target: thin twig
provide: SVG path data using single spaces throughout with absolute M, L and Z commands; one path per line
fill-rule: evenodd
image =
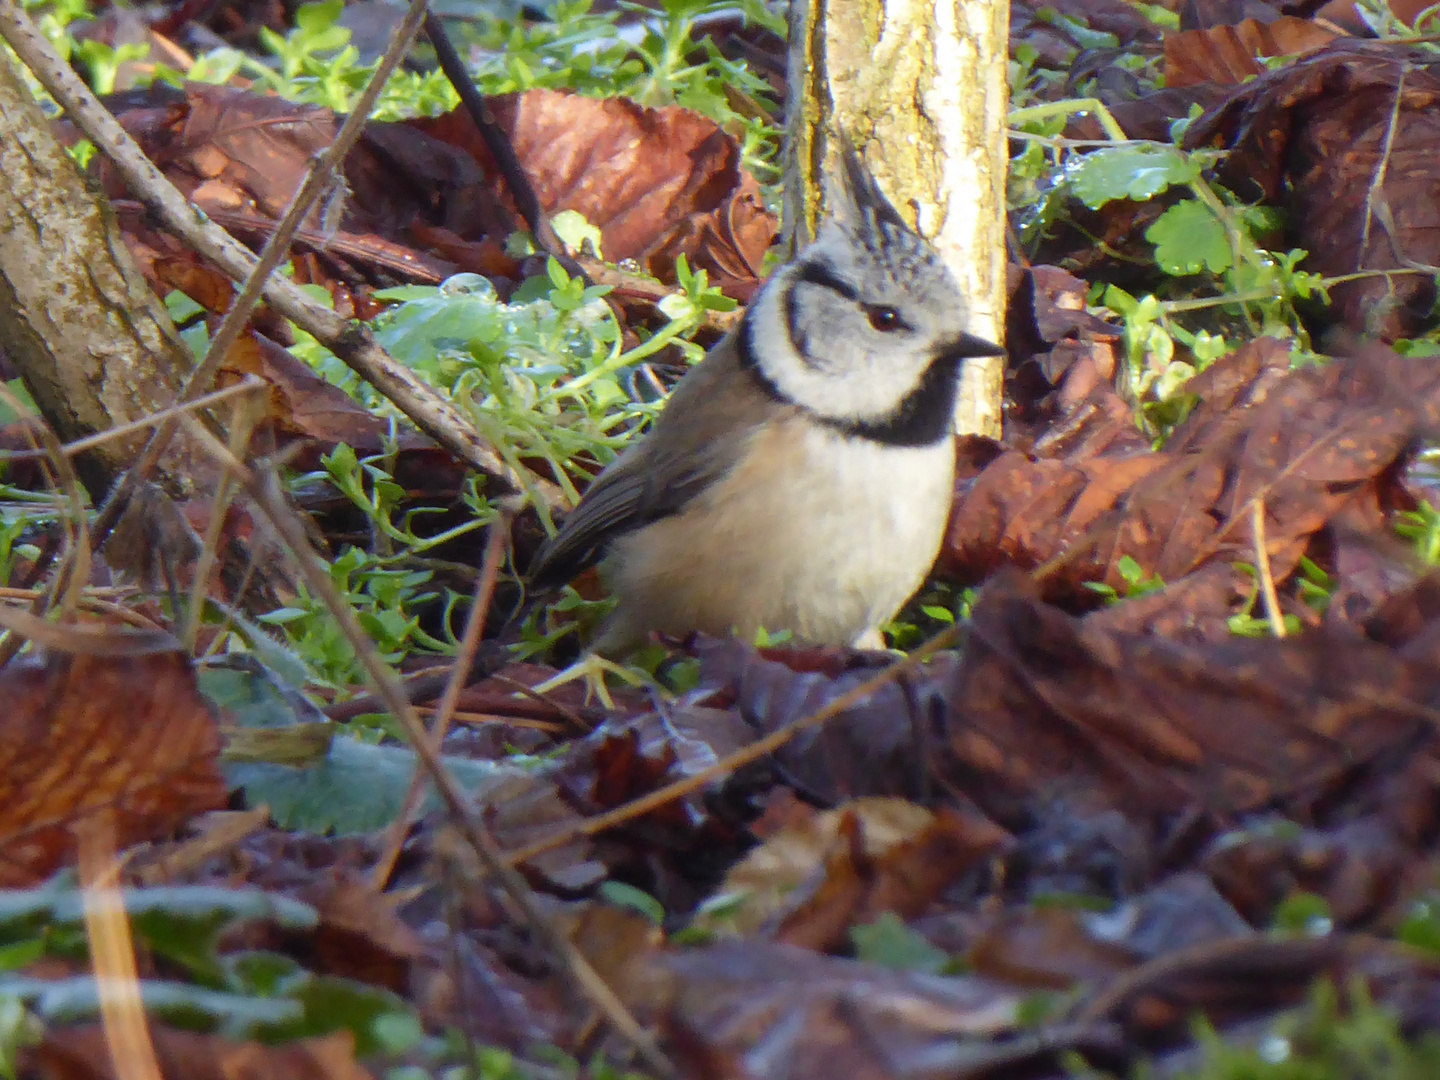
M 236 280 L 246 280 L 256 265 L 255 257 L 176 190 L 12 0 L 0 0 L 0 38 L 4 39 L 92 143 L 111 160 L 136 198 L 170 230 Z M 441 445 L 471 465 L 553 506 L 565 502 L 558 486 L 522 468 L 509 466 L 450 401 L 384 352 L 369 329 L 311 300 L 296 284 L 274 274 L 264 282 L 264 297 L 278 312 L 314 336 Z
M 430 746 L 438 756 L 475 659 L 493 596 L 516 508 L 502 505 L 498 518 L 492 522 L 470 610 L 447 685 L 431 720 L 429 732 Z M 400 811 L 393 823 L 381 857 L 372 870 L 370 882 L 375 892 L 383 891 L 403 846 L 424 790 L 424 769 L 418 765 Z
M 1264 523 L 1265 505 L 1263 499 L 1257 499 L 1251 505 L 1251 528 L 1256 560 L 1256 569 L 1263 604 L 1273 635 L 1284 639 L 1287 635 L 1270 563 Z
M 541 911 L 523 877 L 509 865 L 491 832 L 470 809 L 469 802 L 440 760 L 395 671 L 383 659 L 346 601 L 339 595 L 327 570 L 311 547 L 304 524 L 282 494 L 275 473 L 260 473 L 241 462 L 204 426 L 185 416 L 182 421 L 190 435 L 235 477 L 297 563 L 307 587 L 325 606 L 364 670 L 372 688 L 403 729 L 461 836 L 473 851 L 488 875 L 495 879 L 563 971 L 613 1028 L 629 1042 L 648 1067 L 664 1077 L 674 1077 L 677 1072 L 649 1035 L 570 940 Z
M 1399 118 L 1404 91 L 1405 77 L 1409 66 L 1402 64 L 1397 78 L 1391 112 L 1387 125 L 1384 141 L 1368 186 L 1365 201 L 1365 214 L 1358 248 L 1362 259 L 1368 252 L 1371 224 L 1376 216 L 1377 206 L 1385 204 L 1383 191 L 1396 133 L 1399 126 Z M 1389 230 L 1392 243 L 1399 247 L 1394 230 Z
M 1253 935 L 1245 935 L 1188 946 L 1163 953 L 1119 975 L 1098 993 L 1075 1008 L 1072 1019 L 1079 1023 L 1097 1022 L 1109 1016 L 1137 993 L 1150 986 L 1165 985 L 1175 974 L 1189 970 L 1203 970 L 1237 959 L 1251 961 L 1259 949 L 1268 948 L 1297 959 L 1313 958 L 1319 961 L 1344 947 L 1334 938 L 1312 939 L 1286 939 Z
M 30 611 L 38 617 L 57 605 L 63 614 L 72 614 L 90 576 L 91 554 L 87 539 L 88 515 L 80 482 L 54 430 L 40 418 L 27 414 L 8 388 L 0 384 L 0 396 L 22 420 L 28 436 L 41 455 L 46 476 L 53 488 L 66 494 L 63 505 L 70 512 L 62 515 L 63 529 L 67 537 L 66 553 L 47 589 L 31 604 Z M 12 634 L 0 640 L 0 668 L 6 667 L 24 644 L 23 635 Z
M 327 257 L 343 256 L 371 267 L 393 271 L 416 283 L 437 284 L 458 272 L 461 268 L 455 264 L 373 234 L 352 234 L 342 230 L 331 235 L 321 229 L 296 228 L 292 243 Z M 207 206 L 206 215 L 235 235 L 267 239 L 276 229 L 276 220 L 256 212 Z M 134 199 L 116 199 L 110 201 L 117 214 L 134 218 L 144 213 L 144 207 Z
M 17 607 L 0 604 L 0 629 L 8 631 L 20 639 L 29 640 L 62 652 L 80 655 L 114 657 L 147 655 L 179 651 L 179 641 L 165 629 L 143 629 L 132 631 L 90 623 L 55 623 Z
M 577 711 L 556 700 L 553 696 L 536 692 L 533 687 L 503 674 L 497 673 L 490 676 L 494 681 L 511 687 L 517 694 L 548 708 L 571 724 L 578 731 L 589 732 L 601 722 L 597 719 L 588 720 Z
M 252 375 L 238 383 L 88 436 L 61 444 L 59 448 L 66 457 L 72 457 L 110 441 L 126 436 L 138 430 L 158 425 L 183 411 L 201 410 L 268 386 L 263 379 Z M 0 450 L 0 462 L 25 461 L 47 456 L 47 452 L 42 450 L 16 451 Z
M 508 188 L 517 209 L 540 247 L 548 254 L 565 260 L 564 247 L 551 225 L 507 134 L 496 120 L 484 96 L 479 92 L 439 18 L 432 11 L 425 18 L 425 33 L 435 51 L 439 66 L 456 91 L 466 112 L 470 115 Z M 566 269 L 573 272 L 573 267 L 568 265 Z
M 828 721 L 903 675 L 915 670 L 933 654 L 956 643 L 963 629 L 958 623 L 942 631 L 909 654 L 812 713 L 795 720 L 700 771 L 605 813 L 579 821 L 574 825 L 521 849 L 504 854 L 510 866 L 515 866 L 550 850 L 564 846 L 581 837 L 597 834 L 634 819 L 699 789 L 714 780 L 771 754 L 800 732 Z
M 120 869 L 116 857 L 116 837 L 112 813 L 108 808 L 75 824 L 82 891 L 82 916 L 89 944 L 103 1032 L 117 1080 L 163 1080 L 144 1010 L 132 935 L 118 878 Z
M 229 507 L 236 490 L 233 479 L 223 471 L 213 493 L 205 532 L 194 568 L 189 599 L 184 609 L 185 615 L 179 634 L 186 653 L 193 656 L 198 643 L 212 569 L 219 559 L 219 550 Z M 246 410 L 243 402 L 236 402 L 231 420 L 226 426 L 227 438 L 232 451 L 241 457 L 250 443 L 257 418 L 253 410 Z M 247 562 L 246 574 L 247 582 L 235 593 L 237 600 L 243 596 L 250 572 L 256 566 L 253 549 Z

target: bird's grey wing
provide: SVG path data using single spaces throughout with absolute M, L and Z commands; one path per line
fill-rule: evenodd
M 601 560 L 609 544 L 619 536 L 676 513 L 730 470 L 752 431 L 763 423 L 774 404 L 739 371 L 727 339 L 715 347 L 703 362 L 679 383 L 653 431 L 601 472 L 557 533 L 538 553 L 529 573 L 533 585 L 542 587 L 567 581 Z
M 710 455 L 682 463 L 670 461 L 671 469 L 641 453 L 632 467 L 627 463 L 601 474 L 555 536 L 539 552 L 530 574 L 533 585 L 542 587 L 567 581 L 600 561 L 610 543 L 619 536 L 677 512 L 728 471 L 729 463 Z

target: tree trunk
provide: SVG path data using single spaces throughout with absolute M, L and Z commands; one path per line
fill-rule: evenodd
M 0 346 L 20 374 L 45 419 L 64 442 L 96 434 L 172 406 L 193 359 L 126 251 L 119 227 L 103 198 L 90 189 L 11 61 L 0 56 L 0 171 L 7 190 L 0 202 Z M 106 442 L 76 461 L 77 472 L 96 500 L 145 444 L 148 427 Z M 184 454 L 183 441 L 177 438 L 159 473 L 172 489 L 195 474 L 176 456 Z
M 784 207 L 787 234 L 797 246 L 811 238 L 824 210 L 820 177 L 836 168 L 839 131 L 848 135 L 897 209 L 940 250 L 970 301 L 970 332 L 999 341 L 1003 330 L 1005 293 L 1005 193 L 1008 31 L 1008 0 L 792 0 L 790 28 L 788 146 Z M 956 414 L 957 432 L 1000 436 L 1003 357 L 967 361 Z

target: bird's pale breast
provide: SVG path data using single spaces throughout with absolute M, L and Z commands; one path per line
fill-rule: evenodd
M 612 652 L 634 645 L 651 629 L 679 635 L 696 629 L 716 635 L 789 629 L 802 641 L 848 645 L 888 621 L 925 578 L 939 550 L 953 487 L 954 451 L 949 439 L 930 447 L 894 447 L 842 435 L 797 416 L 755 432 L 739 464 L 682 511 L 617 540 L 604 568 L 621 602 L 599 647 Z

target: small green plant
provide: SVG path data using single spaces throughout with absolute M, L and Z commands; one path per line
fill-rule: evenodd
M 682 258 L 677 268 L 680 290 L 660 303 L 669 322 L 641 343 L 625 350 L 615 314 L 602 300 L 608 286 L 586 286 L 551 259 L 545 277 L 529 279 L 508 303 L 499 300 L 488 280 L 473 274 L 456 275 L 438 287 L 411 287 L 377 292 L 377 298 L 401 301 L 374 320 L 378 340 L 394 356 L 460 406 L 490 442 L 522 476 L 528 472 L 523 461 L 546 461 L 572 501 L 580 497 L 571 475 L 591 472 L 614 457 L 657 411 L 658 403 L 635 387 L 645 361 L 671 344 L 696 360 L 703 352 L 689 340 L 708 310 L 727 310 L 735 303 L 709 284 L 705 270 L 692 272 Z M 380 414 L 398 417 L 391 405 L 312 338 L 297 329 L 296 353 L 322 375 Z
M 386 658 L 394 663 L 415 651 L 449 655 L 456 648 L 451 615 L 462 597 L 432 584 L 433 570 L 423 566 L 426 552 L 490 524 L 497 518 L 494 504 L 483 496 L 476 478 L 468 479 L 460 497 L 468 512 L 459 525 L 430 533 L 417 530 L 426 515 L 442 512 L 436 507 L 402 509 L 404 491 L 385 467 L 396 450 L 361 461 L 351 447 L 342 444 L 322 459 L 322 470 L 293 478 L 292 487 L 305 490 L 322 481 L 341 493 L 364 515 L 371 537 L 368 549 L 350 545 L 328 566 L 333 584 L 351 605 L 361 623 Z M 306 682 L 338 690 L 363 683 L 363 672 L 350 646 L 321 600 L 302 585 L 286 605 L 260 616 L 257 622 L 283 632 L 292 657 L 304 667 Z M 248 649 L 261 650 L 252 627 L 237 622 L 232 629 Z M 444 636 L 436 638 L 421 628 L 422 613 L 435 611 Z
M 387 1050 L 384 1034 L 394 1035 L 398 1020 L 418 1031 L 411 1008 L 390 992 L 339 977 L 314 975 L 287 957 L 264 951 L 220 951 L 225 932 L 243 923 L 272 923 L 291 932 L 312 932 L 318 917 L 313 908 L 281 895 L 254 889 L 223 889 L 205 885 L 125 889 L 124 901 L 136 939 L 153 955 L 165 961 L 169 978 L 143 977 L 138 988 L 148 1011 L 179 1027 L 204 1031 L 225 1030 L 230 1036 L 276 1042 L 344 1029 L 353 1033 L 359 1054 Z M 82 924 L 83 896 L 71 872 L 63 872 L 37 888 L 7 891 L 0 906 L 0 948 L 31 947 L 31 964 L 47 957 L 65 960 L 70 968 L 90 950 Z M 98 989 L 89 974 L 56 979 L 30 978 L 19 965 L 0 973 L 0 1000 L 22 1003 L 42 1020 L 98 1017 Z M 6 1006 L 5 1015 L 14 1023 L 13 1006 Z M 382 1017 L 393 1018 L 376 1031 Z M 0 1047 L 10 1039 L 0 1034 Z
M 1319 614 L 1324 614 L 1330 603 L 1336 583 L 1333 577 L 1307 557 L 1301 557 L 1298 563 L 1299 576 L 1295 579 L 1297 592 L 1301 600 Z
M 409 608 L 430 593 L 421 590 L 433 575 L 428 571 L 387 569 L 381 560 L 351 546 L 329 565 L 331 580 L 386 660 L 394 664 L 416 648 L 440 654 L 453 653 L 454 643 L 436 639 L 420 629 L 420 617 Z M 295 653 L 304 661 L 313 682 L 338 690 L 363 683 L 363 671 L 352 648 L 322 602 L 302 584 L 288 604 L 258 617 L 261 623 L 282 629 Z
M 883 631 L 891 648 L 902 650 L 913 649 L 946 628 L 969 620 L 977 593 L 974 588 L 960 588 L 945 582 L 935 582 L 926 586 L 919 595 L 908 604 Z
M 38 558 L 41 552 L 38 546 L 25 540 L 26 535 L 38 526 L 54 520 L 58 515 L 56 500 L 48 495 L 25 491 L 0 483 L 0 585 L 10 585 L 17 566 Z
M 1411 540 L 1418 558 L 1427 566 L 1440 565 L 1440 512 L 1429 502 L 1421 501 L 1416 510 L 1402 512 L 1397 515 L 1395 529 L 1401 536 Z
M 1357 0 L 1355 7 L 1360 16 L 1376 37 L 1398 39 L 1425 51 L 1436 52 L 1435 34 L 1440 31 L 1440 5 L 1430 4 L 1409 19 L 1400 18 L 1383 0 Z
M 763 627 L 758 627 L 753 638 L 753 643 L 756 649 L 777 647 L 791 642 L 793 635 L 792 631 L 788 629 L 783 629 L 775 631 L 770 631 Z
M 123 65 L 145 59 L 150 51 L 148 45 L 143 43 L 123 43 L 116 48 L 95 39 L 84 39 L 76 42 L 71 55 L 88 72 L 90 83 L 97 94 L 112 94 L 115 90 L 118 76 Z
M 1273 636 L 1274 629 L 1269 619 L 1255 616 L 1254 609 L 1258 596 L 1258 590 L 1251 593 L 1242 611 L 1232 615 L 1226 621 L 1231 633 L 1236 636 L 1257 638 Z M 1297 636 L 1302 629 L 1298 616 L 1291 614 L 1284 614 L 1281 619 L 1287 636 Z
M 1205 177 L 1218 158 L 1212 150 L 1185 151 L 1168 143 L 1128 139 L 1099 101 L 1074 99 L 1017 109 L 1010 118 L 1024 149 L 1012 160 L 1011 191 L 1023 243 L 1035 243 L 1066 214 L 1071 196 L 1095 211 L 1118 199 L 1151 200 L 1178 188 L 1181 196 L 1146 229 L 1161 284 L 1154 295 L 1135 296 L 1114 285 L 1096 284 L 1089 299 L 1096 314 L 1117 318 L 1124 326 L 1120 392 L 1135 405 L 1141 426 L 1159 441 L 1184 417 L 1193 403 L 1183 389 L 1189 379 L 1229 350 L 1236 337 L 1277 336 L 1297 341 L 1301 357 L 1308 355 L 1306 330 L 1295 305 L 1324 297 L 1328 279 L 1298 269 L 1304 250 L 1272 251 L 1265 239 L 1277 233 L 1278 220 L 1270 209 L 1247 205 Z M 1086 111 L 1096 114 L 1111 141 L 1097 146 L 1058 137 L 1068 115 Z M 1173 128 L 1177 140 L 1188 120 Z
M 39 1044 L 43 1038 L 43 1024 L 29 1012 L 20 999 L 0 993 L 0 1077 L 4 1080 L 16 1080 L 19 1070 L 19 1054 L 25 1048 Z
M 1424 1080 L 1440 1074 L 1440 1040 L 1428 1032 L 1412 1042 L 1404 1036 L 1394 1011 L 1373 1001 L 1362 979 L 1353 980 L 1344 1001 L 1331 983 L 1317 983 L 1304 1007 L 1282 1016 L 1259 1038 L 1230 1043 L 1204 1021 L 1197 1021 L 1196 1034 L 1201 1061 L 1197 1067 L 1172 1075 L 1178 1080 Z M 1146 1080 L 1156 1074 L 1148 1068 L 1138 1071 L 1137 1080 Z
M 375 546 L 382 554 L 398 545 L 407 557 L 413 557 L 488 525 L 497 518 L 495 506 L 481 494 L 481 480 L 469 478 L 462 493 L 462 500 L 471 513 L 461 524 L 434 534 L 420 535 L 414 530 L 418 518 L 445 512 L 441 507 L 423 507 L 407 510 L 395 521 L 406 491 L 382 465 L 396 451 L 392 448 L 387 454 L 361 462 L 349 445 L 341 444 L 322 458 L 323 476 L 363 514 L 371 527 Z M 304 486 L 316 474 L 306 474 L 293 481 L 296 486 Z
M 1334 922 L 1329 903 L 1321 896 L 1306 892 L 1298 892 L 1289 896 L 1278 905 L 1271 919 L 1272 928 L 1280 932 L 1311 937 L 1323 937 L 1334 931 Z
M 557 600 L 546 606 L 531 611 L 522 625 L 519 640 L 510 644 L 509 648 L 513 658 L 518 661 L 550 656 L 557 643 L 572 635 L 581 640 L 589 640 L 598 626 L 616 605 L 613 599 L 587 600 L 572 587 L 566 586 Z
M 1410 907 L 1395 934 L 1396 939 L 1404 944 L 1440 955 L 1440 893 L 1431 888 L 1412 901 Z
M 1295 579 L 1295 587 L 1301 601 L 1318 614 L 1323 614 L 1329 605 L 1335 584 L 1334 579 L 1310 559 L 1302 557 L 1297 565 L 1298 575 Z M 1267 637 L 1275 633 L 1270 618 L 1257 616 L 1255 610 L 1261 596 L 1257 578 L 1256 586 L 1252 588 L 1242 609 L 1227 620 L 1230 631 L 1237 636 L 1254 637 Z M 1286 612 L 1281 620 L 1288 637 L 1301 633 L 1302 625 L 1298 615 Z M 1254 565 L 1246 563 L 1235 563 L 1236 570 L 1253 578 L 1257 577 Z
M 1156 574 L 1146 575 L 1139 563 L 1132 557 L 1127 555 L 1120 558 L 1116 565 L 1116 571 L 1123 583 L 1123 593 L 1104 582 L 1085 582 L 1085 588 L 1103 597 L 1109 606 L 1118 603 L 1125 599 L 1146 595 L 1165 588 L 1165 582 Z

